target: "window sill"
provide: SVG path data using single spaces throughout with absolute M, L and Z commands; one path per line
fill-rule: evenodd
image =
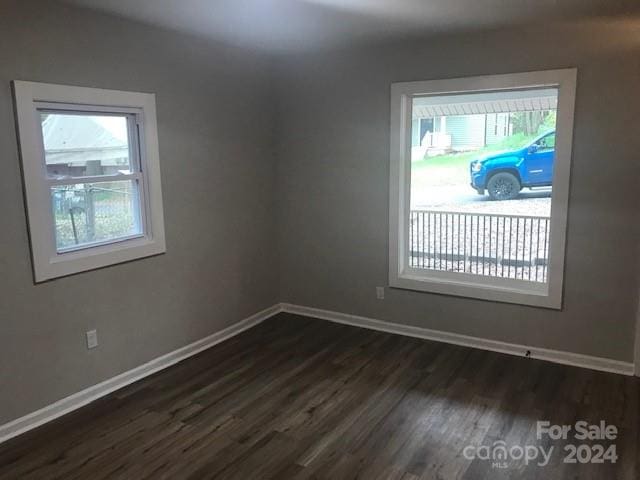
M 543 284 L 537 285 L 531 282 L 500 279 L 493 284 L 486 284 L 486 277 L 479 277 L 474 281 L 474 275 L 456 274 L 456 281 L 437 274 L 447 272 L 431 272 L 419 275 L 407 273 L 389 278 L 390 287 L 394 288 L 447 295 L 507 303 L 561 310 L 562 306 L 561 296 L 554 296 L 548 292 L 548 286 Z M 464 280 L 460 279 L 464 275 Z
M 166 253 L 165 242 L 143 237 L 79 250 L 61 253 L 51 258 L 35 272 L 35 282 L 39 283 L 61 277 L 114 265 L 161 254 Z

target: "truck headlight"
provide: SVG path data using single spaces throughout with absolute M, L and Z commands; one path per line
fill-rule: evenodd
M 482 163 L 478 161 L 474 161 L 471 165 L 471 169 L 473 173 L 479 172 L 482 168 Z

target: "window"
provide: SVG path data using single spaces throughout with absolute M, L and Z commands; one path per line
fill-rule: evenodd
M 538 152 L 555 151 L 555 133 L 551 133 L 543 137 L 534 144 L 534 151 Z
M 19 136 L 34 272 L 36 282 L 162 253 L 165 249 L 163 215 L 155 111 L 155 97 L 151 94 L 126 92 L 16 81 L 14 87 Z
M 576 69 L 561 70 L 393 84 L 391 90 L 390 264 L 389 279 L 392 287 L 561 309 L 569 178 L 573 124 Z M 424 143 L 422 150 L 411 146 L 412 131 L 421 125 L 415 119 L 432 118 L 437 115 L 442 125 L 437 144 Z

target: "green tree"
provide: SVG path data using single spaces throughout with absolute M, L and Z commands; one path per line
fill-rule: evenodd
M 523 112 L 516 112 L 511 115 L 511 119 L 514 134 L 521 133 L 527 136 L 536 135 L 543 129 L 552 128 L 555 126 L 555 111 L 527 111 Z

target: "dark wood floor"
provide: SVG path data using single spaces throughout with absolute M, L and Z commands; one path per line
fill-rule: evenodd
M 0 478 L 23 479 L 159 479 L 224 478 L 243 479 L 431 479 L 558 478 L 587 479 L 638 478 L 639 380 L 630 378 L 344 326 L 282 314 L 226 342 L 47 425 L 0 446 Z M 536 420 L 547 420 L 559 424 L 572 424 L 581 419 L 594 423 L 603 420 L 620 428 L 615 442 L 594 442 L 606 445 L 616 443 L 618 458 L 615 464 L 563 464 L 562 443 L 536 440 Z M 466 445 L 492 445 L 501 439 L 508 445 L 556 447 L 549 466 L 543 467 L 514 460 L 498 466 L 487 460 L 468 460 L 463 454 Z

